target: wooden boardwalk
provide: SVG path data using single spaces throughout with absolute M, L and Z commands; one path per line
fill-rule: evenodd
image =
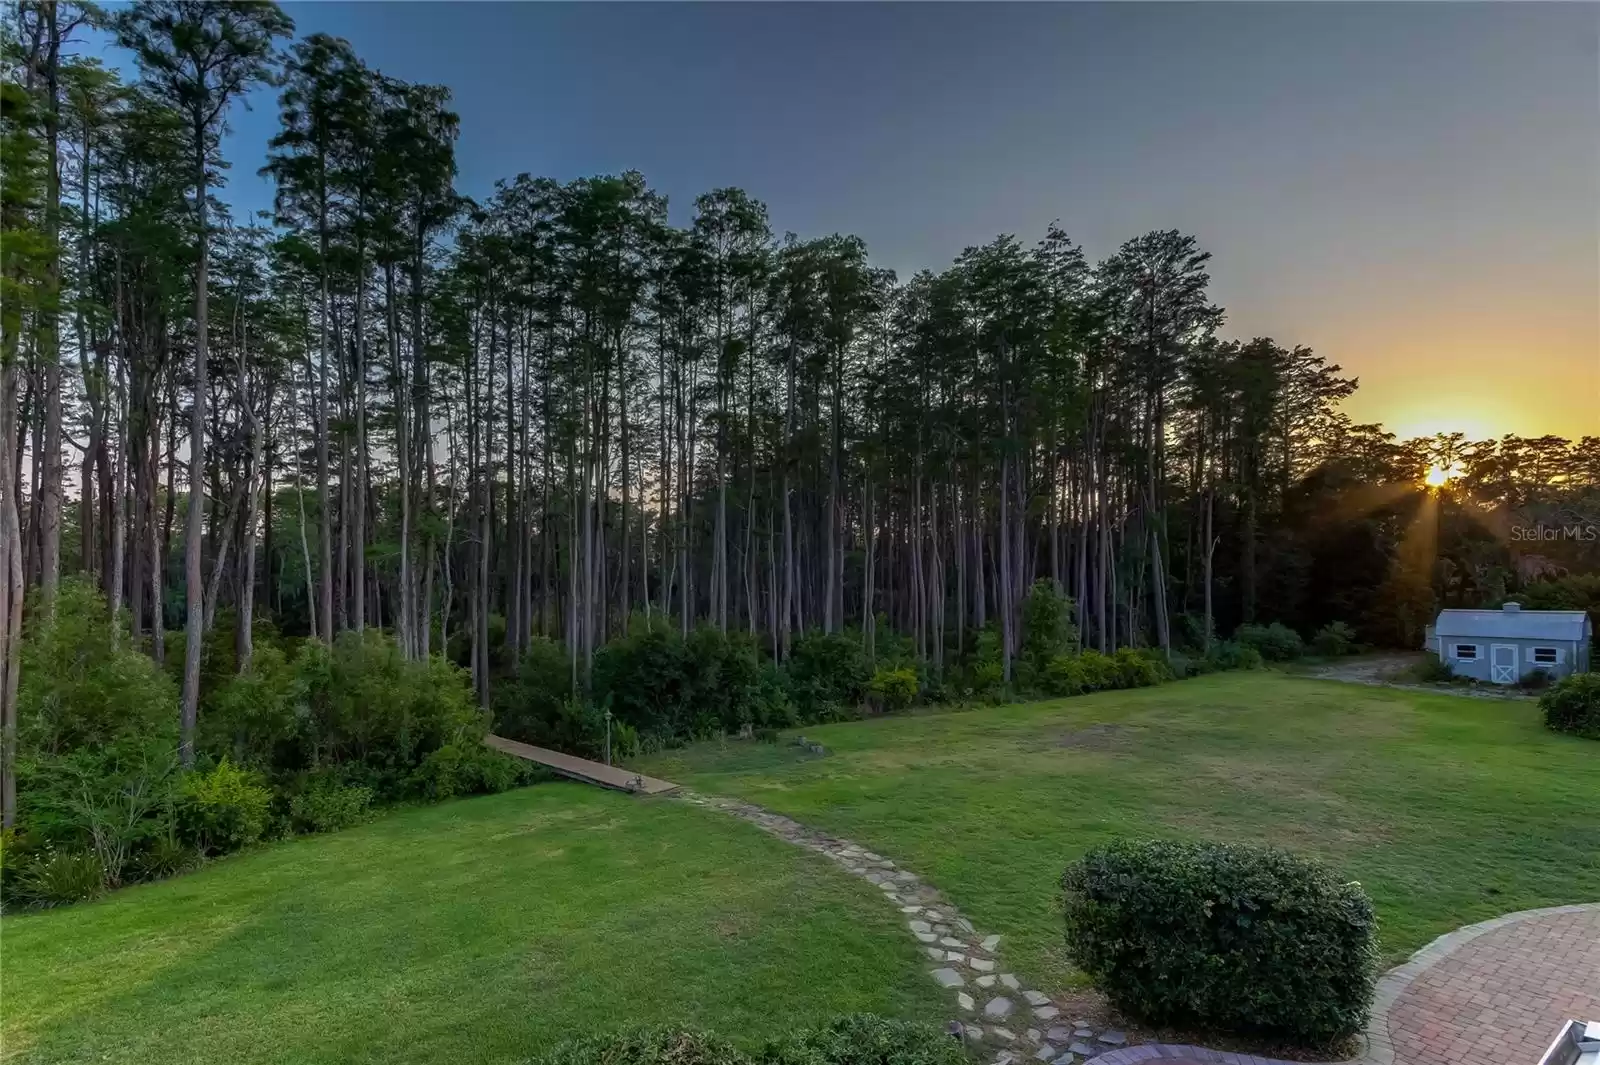
M 552 750 L 526 744 L 491 734 L 485 737 L 485 743 L 489 746 L 514 756 L 538 763 L 566 777 L 600 786 L 637 794 L 652 795 L 666 794 L 679 789 L 677 784 Z

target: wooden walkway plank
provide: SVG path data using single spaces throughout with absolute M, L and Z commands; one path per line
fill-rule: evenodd
M 486 745 L 511 755 L 541 764 L 561 775 L 584 782 L 636 794 L 655 795 L 670 793 L 678 789 L 680 785 L 616 767 L 489 734 L 485 738 Z

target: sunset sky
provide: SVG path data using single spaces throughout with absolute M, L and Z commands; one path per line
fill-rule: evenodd
M 1031 242 L 1055 218 L 1096 258 L 1150 228 L 1181 228 L 1213 252 L 1213 297 L 1229 310 L 1225 332 L 1311 346 L 1362 379 L 1347 412 L 1407 436 L 1457 428 L 1471 435 L 1600 433 L 1600 5 L 1509 4 L 719 5 L 350 4 L 286 4 L 300 31 L 345 35 L 367 61 L 395 77 L 450 85 L 461 115 L 461 188 L 477 197 L 520 170 L 562 178 L 635 167 L 670 197 L 679 220 L 700 191 L 737 184 L 768 203 L 775 231 L 859 233 L 878 262 L 902 272 L 943 267 L 964 247 L 1010 231 Z M 270 206 L 270 187 L 256 175 L 277 110 L 267 90 L 234 116 L 228 198 L 242 211 Z

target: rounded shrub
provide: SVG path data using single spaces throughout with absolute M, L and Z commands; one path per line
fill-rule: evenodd
M 1580 673 L 1570 675 L 1543 693 L 1539 701 L 1547 727 L 1552 730 L 1591 739 L 1600 739 L 1600 673 Z
M 537 1059 L 538 1065 L 751 1065 L 751 1059 L 732 1044 L 717 1036 L 690 1030 L 652 1027 L 632 1029 L 614 1034 L 584 1036 L 566 1041 Z
M 261 783 L 257 775 L 232 763 L 225 757 L 209 771 L 197 771 L 184 776 L 176 812 L 178 825 L 183 837 L 207 854 L 227 853 L 255 842 L 265 833 L 272 801 L 272 792 Z
M 1234 640 L 1238 643 L 1256 650 L 1268 661 L 1288 661 L 1301 657 L 1305 651 L 1304 642 L 1298 633 L 1279 622 L 1274 622 L 1269 625 L 1244 624 L 1235 629 Z
M 1318 655 L 1328 657 L 1344 656 L 1353 652 L 1355 648 L 1356 636 L 1354 629 L 1343 621 L 1334 621 L 1318 630 L 1312 639 L 1312 650 Z
M 1118 840 L 1091 851 L 1067 869 L 1063 878 L 1068 949 L 1072 957 L 1118 1008 L 1148 1023 L 1195 1025 L 1207 1029 L 1272 1035 L 1314 1048 L 1329 1047 L 1361 1031 L 1368 1018 L 1376 971 L 1375 918 L 1370 900 L 1358 884 L 1343 882 L 1320 864 L 1275 848 L 1194 842 Z
M 897 668 L 883 668 L 876 671 L 869 686 L 869 692 L 883 710 L 891 712 L 906 709 L 916 700 L 920 686 L 916 670 L 908 665 Z
M 308 833 L 336 831 L 359 823 L 368 817 L 373 797 L 373 791 L 367 787 L 342 785 L 332 779 L 319 779 L 301 793 L 291 797 L 289 804 L 289 814 L 292 827 L 297 831 Z
M 799 1032 L 786 1038 L 769 1043 L 757 1056 L 758 1065 L 967 1065 L 967 1059 L 959 1043 L 936 1026 L 890 1019 L 868 1014 L 842 1016 L 823 1026 Z

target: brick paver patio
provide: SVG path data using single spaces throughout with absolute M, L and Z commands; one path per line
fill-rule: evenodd
M 1387 1016 L 1396 1065 L 1448 1062 L 1454 1065 L 1535 1065 L 1565 1019 L 1600 1020 L 1600 908 L 1574 912 L 1552 913 L 1500 926 L 1466 942 L 1412 980 L 1395 1001 Z
M 1438 939 L 1379 981 L 1364 1054 L 1348 1065 L 1534 1065 L 1566 1019 L 1600 1020 L 1600 904 L 1521 912 L 1463 928 Z M 1196 1047 L 1148 1044 L 1111 1051 L 1093 1058 L 1094 1065 L 1131 1065 L 1157 1061 L 1169 1065 L 1290 1065 L 1243 1054 L 1218 1052 Z

